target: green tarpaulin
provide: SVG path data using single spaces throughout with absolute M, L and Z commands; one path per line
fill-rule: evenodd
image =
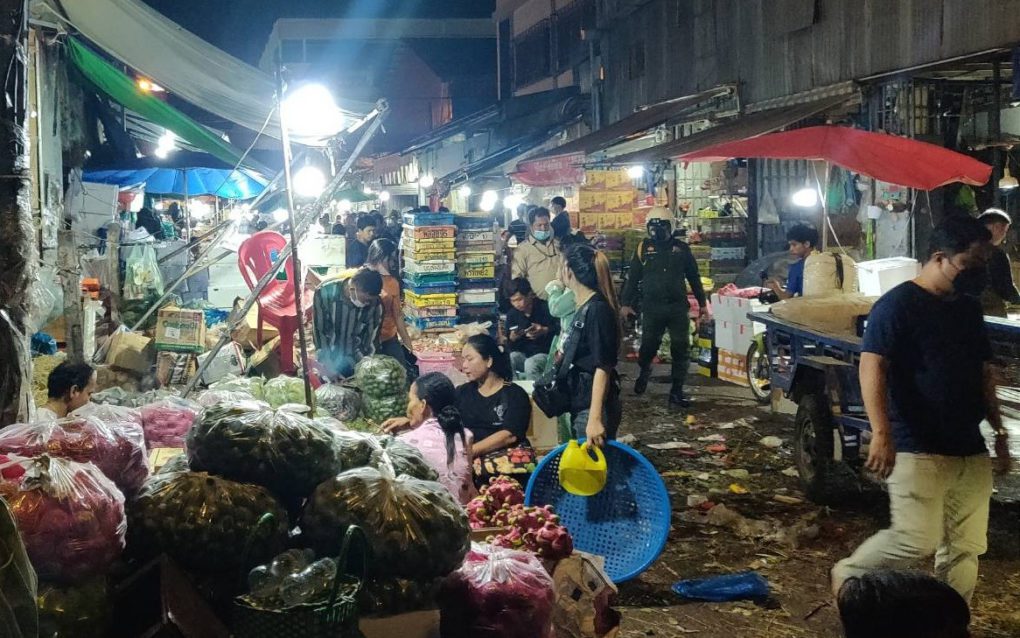
M 74 38 L 67 39 L 70 58 L 87 79 L 110 98 L 152 122 L 164 127 L 192 145 L 234 166 L 240 160 L 242 153 L 209 130 L 168 104 L 139 89 L 133 80 Z M 264 170 L 257 163 L 246 161 L 244 165 L 255 170 Z

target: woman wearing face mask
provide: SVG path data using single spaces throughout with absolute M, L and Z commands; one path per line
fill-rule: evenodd
M 573 292 L 577 309 L 568 332 L 563 338 L 563 350 L 570 340 L 576 340 L 576 349 L 566 378 L 572 399 L 570 411 L 571 422 L 576 438 L 586 437 L 590 445 L 602 447 L 607 439 L 615 438 L 622 414 L 619 398 L 620 386 L 616 369 L 621 336 L 619 317 L 619 305 L 612 281 L 608 260 L 603 253 L 586 244 L 573 244 L 565 253 L 560 280 Z
M 374 240 L 369 249 L 365 267 L 380 274 L 383 282 L 383 292 L 381 298 L 383 310 L 382 322 L 379 332 L 379 353 L 393 357 L 403 364 L 407 359 L 404 350 L 413 351 L 412 339 L 408 333 L 401 308 L 400 285 L 393 273 L 398 272 L 398 248 L 394 242 L 386 238 Z
M 432 468 L 439 474 L 439 481 L 464 505 L 477 494 L 472 478 L 472 462 L 471 458 L 472 440 L 470 433 L 466 433 L 456 403 L 456 391 L 451 381 L 443 373 L 433 372 L 417 378 L 408 391 L 407 419 L 392 419 L 383 424 L 393 429 L 408 426 L 411 430 L 400 435 L 401 440 L 412 445 L 418 449 Z

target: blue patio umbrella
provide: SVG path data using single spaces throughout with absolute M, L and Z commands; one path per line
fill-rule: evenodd
M 176 195 L 182 197 L 193 197 L 205 195 L 214 195 L 221 198 L 242 200 L 257 197 L 264 189 L 270 180 L 250 170 L 242 168 L 236 170 L 213 157 L 204 153 L 178 152 L 163 160 L 156 158 L 141 158 L 137 161 L 125 162 L 125 166 L 84 170 L 83 181 L 96 182 L 126 187 L 144 185 L 146 193 L 158 195 Z

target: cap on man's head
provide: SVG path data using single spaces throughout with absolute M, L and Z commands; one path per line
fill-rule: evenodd
M 978 219 L 984 223 L 1004 223 L 1008 225 L 1011 224 L 1011 219 L 1008 213 L 1001 209 L 995 208 L 990 208 L 983 212 L 978 218 Z

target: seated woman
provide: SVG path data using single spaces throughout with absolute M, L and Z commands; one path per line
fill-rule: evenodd
M 388 420 L 383 426 L 392 429 L 409 426 L 411 431 L 398 435 L 401 440 L 417 448 L 429 464 L 439 475 L 439 480 L 461 504 L 467 504 L 477 493 L 472 478 L 471 435 L 465 432 L 456 403 L 456 391 L 451 381 L 443 373 L 433 372 L 416 379 L 408 391 L 407 417 Z
M 36 421 L 49 421 L 61 419 L 90 402 L 92 394 L 96 391 L 96 373 L 92 366 L 84 363 L 76 364 L 68 362 L 63 362 L 54 368 L 49 375 L 47 383 L 48 389 L 48 401 L 45 406 L 39 407 L 36 412 Z
M 531 417 L 531 401 L 526 391 L 512 382 L 513 375 L 509 357 L 500 348 L 495 339 L 487 335 L 477 335 L 469 338 L 462 351 L 462 370 L 469 381 L 457 388 L 457 404 L 465 426 L 472 434 L 475 441 L 472 448 L 476 485 L 486 484 L 492 475 L 509 475 L 525 485 L 535 467 L 535 454 L 526 437 Z

